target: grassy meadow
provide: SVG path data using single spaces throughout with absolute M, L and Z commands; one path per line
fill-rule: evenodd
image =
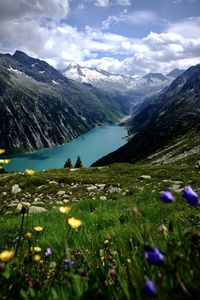
M 153 296 L 157 299 L 198 299 L 200 292 L 199 278 L 200 274 L 200 214 L 199 207 L 190 207 L 182 196 L 182 189 L 189 184 L 196 191 L 200 190 L 200 173 L 194 166 L 185 164 L 160 166 L 151 165 L 145 164 L 114 164 L 108 167 L 98 168 L 85 168 L 74 171 L 67 169 L 50 170 L 36 173 L 32 175 L 24 174 L 0 174 L 0 257 L 4 250 L 13 251 L 11 255 L 0 260 L 0 299 L 40 299 L 44 300 L 87 299 L 149 299 Z M 158 247 L 164 258 L 163 262 L 156 264 L 149 263 L 145 257 L 145 245 Z M 44 207 L 48 211 L 41 213 L 23 214 L 16 208 L 22 201 Z M 171 188 L 176 199 L 173 203 L 163 203 L 160 199 L 160 194 L 167 187 Z M 143 289 L 147 278 L 154 282 L 157 291 L 155 295 L 151 295 Z M 76 229 L 72 228 L 68 221 L 70 217 L 74 217 L 83 223 Z M 11 192 L 12 188 L 16 183 L 22 190 L 15 194 Z M 59 207 L 69 207 L 70 211 L 64 213 L 60 212 Z M 140 177 L 146 174 L 152 178 Z

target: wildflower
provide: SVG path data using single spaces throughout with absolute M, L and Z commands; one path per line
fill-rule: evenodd
M 189 186 L 188 186 L 181 192 L 183 193 L 183 197 L 187 200 L 188 204 L 192 206 L 199 206 L 200 204 L 200 202 L 198 198 L 198 194 Z
M 36 226 L 35 228 L 34 226 L 34 230 L 37 232 L 41 232 L 43 229 L 44 228 L 40 226 Z
M 33 251 L 37 253 L 41 252 L 41 248 L 37 246 L 33 248 L 35 250 Z
M 131 263 L 131 259 L 129 258 L 127 258 L 127 262 L 130 263 Z
M 28 213 L 29 210 L 31 206 L 32 205 L 28 202 L 22 202 L 21 206 L 22 204 L 21 209 L 21 214 L 24 214 Z
M 153 282 L 154 281 L 152 281 L 148 278 L 146 278 L 144 285 L 144 291 L 148 296 L 152 297 L 156 297 L 157 295 L 157 290 Z
M 22 241 L 23 239 L 23 237 L 21 237 L 17 236 L 13 241 L 13 243 L 16 243 L 18 241 Z
M 166 234 L 169 230 L 167 226 L 163 224 L 162 224 L 158 227 L 158 231 L 161 233 L 162 233 Z
M 104 241 L 105 246 L 106 245 L 109 244 L 109 240 L 107 239 L 105 240 Z
M 157 247 L 145 246 L 145 256 L 148 263 L 153 264 L 158 264 L 162 263 L 164 259 L 164 255 L 161 253 Z
M 45 251 L 45 256 L 51 256 L 52 254 L 52 249 L 50 248 L 46 248 Z
M 117 273 L 116 269 L 114 268 L 109 268 L 108 272 L 111 277 L 115 277 Z
M 0 260 L 6 262 L 10 260 L 14 257 L 15 252 L 12 250 L 4 250 L 4 251 L 0 253 Z
M 0 159 L 0 163 L 2 164 L 6 164 L 10 163 L 10 160 L 8 159 Z
M 0 149 L 0 155 L 4 153 L 5 153 L 5 149 Z
M 165 203 L 170 203 L 174 201 L 175 201 L 174 195 L 173 197 L 171 190 L 170 189 L 166 189 L 166 190 L 160 193 L 160 197 L 161 201 L 163 201 Z
M 36 171 L 28 169 L 26 169 L 25 172 L 25 174 L 30 175 L 36 174 L 35 173 Z
M 70 218 L 69 218 L 68 222 L 71 227 L 71 228 L 75 229 L 79 228 L 82 224 L 82 221 L 79 220 L 73 217 L 72 217 Z
M 32 233 L 31 232 L 27 232 L 25 235 L 25 236 L 28 240 L 32 239 Z
M 137 207 L 133 207 L 132 210 L 133 215 L 138 215 L 139 213 L 139 209 Z
M 37 254 L 35 256 L 34 254 L 33 260 L 37 262 L 39 262 L 41 260 L 41 256 Z
M 64 263 L 68 266 L 70 266 L 75 267 L 76 265 L 75 261 L 73 260 L 68 259 L 64 259 Z
M 68 212 L 72 209 L 71 208 L 66 206 L 64 207 L 60 207 L 59 210 L 61 213 L 70 213 Z

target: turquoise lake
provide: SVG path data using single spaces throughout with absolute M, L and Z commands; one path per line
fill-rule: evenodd
M 83 166 L 87 167 L 89 166 L 98 159 L 107 154 L 115 150 L 120 147 L 126 143 L 126 139 L 123 138 L 127 135 L 127 130 L 123 126 L 115 125 L 108 125 L 110 126 L 105 126 L 94 129 L 72 141 L 70 143 L 59 146 L 44 149 L 32 152 L 14 155 L 10 157 L 11 161 L 5 168 L 8 171 L 22 171 L 26 169 L 41 170 L 53 168 L 62 168 L 64 164 L 69 156 L 74 164 L 79 154 L 83 163 Z

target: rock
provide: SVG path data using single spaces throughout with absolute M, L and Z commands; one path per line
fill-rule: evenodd
M 20 188 L 18 184 L 16 184 L 12 186 L 11 193 L 14 194 L 20 193 L 22 189 Z
M 106 185 L 107 184 L 96 184 L 97 187 L 101 189 L 104 189 Z
M 97 188 L 97 186 L 91 185 L 93 186 L 88 186 L 87 189 L 87 191 L 90 191 L 98 189 Z
M 58 191 L 57 194 L 59 196 L 63 196 L 65 193 L 65 191 Z
M 112 194 L 113 193 L 121 193 L 122 191 L 122 189 L 118 187 L 115 187 L 111 186 L 108 191 L 108 192 Z
M 2 195 L 5 196 L 7 195 L 7 192 L 2 192 Z
M 49 184 L 53 184 L 58 185 L 58 182 L 54 181 L 49 181 Z
M 197 162 L 195 167 L 198 169 L 200 169 L 200 160 L 198 161 Z
M 77 168 L 71 168 L 70 171 L 71 172 L 77 171 L 81 169 Z
M 44 208 L 39 206 L 34 206 L 32 205 L 29 210 L 29 214 L 36 213 L 48 212 L 46 211 L 48 210 Z M 22 205 L 23 204 L 18 204 L 16 209 L 17 211 L 21 211 Z
M 142 180 L 151 180 L 151 176 L 149 175 L 141 175 L 140 178 Z
M 35 198 L 34 201 L 35 202 L 37 202 L 41 200 L 39 198 Z
M 63 203 L 66 204 L 70 203 L 70 200 L 66 199 L 65 200 L 64 198 Z
M 100 200 L 104 200 L 102 201 L 107 200 L 107 197 L 105 196 L 100 196 Z
M 56 204 L 61 205 L 63 204 L 63 201 L 56 201 Z
M 42 207 L 36 206 L 31 206 L 29 210 L 29 214 L 36 213 L 38 213 L 47 212 L 48 210 Z

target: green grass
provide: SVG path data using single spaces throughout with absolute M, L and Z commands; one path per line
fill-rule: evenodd
M 15 249 L 17 244 L 12 241 L 18 236 L 22 216 L 11 208 L 12 214 L 4 214 L 7 210 L 6 206 L 9 202 L 23 197 L 28 192 L 33 196 L 38 193 L 38 186 L 45 185 L 39 189 L 44 201 L 50 195 L 56 199 L 58 190 L 72 191 L 69 199 L 76 197 L 81 201 L 74 203 L 70 203 L 71 210 L 69 215 L 80 219 L 83 223 L 77 231 L 70 228 L 69 224 L 65 221 L 66 215 L 59 212 L 57 203 L 50 205 L 47 200 L 44 206 L 49 209 L 47 213 L 29 215 L 25 220 L 23 230 L 23 235 L 30 230 L 33 234 L 30 246 L 26 238 L 20 243 L 17 257 L 0 267 L 0 299 L 123 299 L 150 299 L 143 293 L 143 281 L 146 276 L 153 280 L 158 290 L 158 299 L 183 299 L 198 298 L 199 292 L 199 276 L 200 262 L 199 258 L 200 242 L 200 215 L 199 208 L 189 207 L 179 192 L 174 192 L 176 199 L 174 203 L 167 205 L 160 201 L 159 192 L 168 186 L 174 187 L 173 181 L 181 181 L 180 189 L 189 183 L 195 189 L 200 188 L 200 177 L 195 168 L 182 165 L 159 166 L 123 164 L 116 164 L 102 169 L 88 168 L 73 172 L 66 170 L 50 170 L 46 172 L 37 172 L 34 176 L 20 175 L 0 175 L 0 191 L 8 194 L 0 196 L 0 201 L 2 210 L 0 222 L 0 252 L 6 249 Z M 144 244 L 157 246 L 165 255 L 165 262 L 161 265 L 150 265 L 145 261 Z M 42 250 L 41 254 L 42 262 L 32 261 L 33 254 L 28 252 L 29 247 L 40 246 Z M 85 184 L 106 183 L 105 190 L 96 190 L 90 196 Z M 10 194 L 12 185 L 17 183 L 22 189 L 22 193 L 15 195 Z M 66 267 L 63 261 L 66 258 L 76 261 L 76 267 Z M 111 185 L 121 187 L 121 193 L 108 193 Z M 53 253 L 51 257 L 45 258 L 44 253 L 46 247 L 52 247 Z M 158 229 L 164 223 L 169 230 L 166 234 L 161 233 Z M 38 225 L 43 226 L 43 232 L 35 233 L 33 227 Z M 139 179 L 141 175 L 151 175 L 151 180 L 147 181 Z M 48 184 L 47 180 L 54 180 L 60 184 Z M 101 195 L 106 195 L 107 201 L 100 200 Z M 71 183 L 79 183 L 76 188 L 72 188 Z M 167 183 L 162 180 L 172 180 Z M 126 191 L 126 196 L 121 194 Z M 138 213 L 133 209 L 138 208 Z

